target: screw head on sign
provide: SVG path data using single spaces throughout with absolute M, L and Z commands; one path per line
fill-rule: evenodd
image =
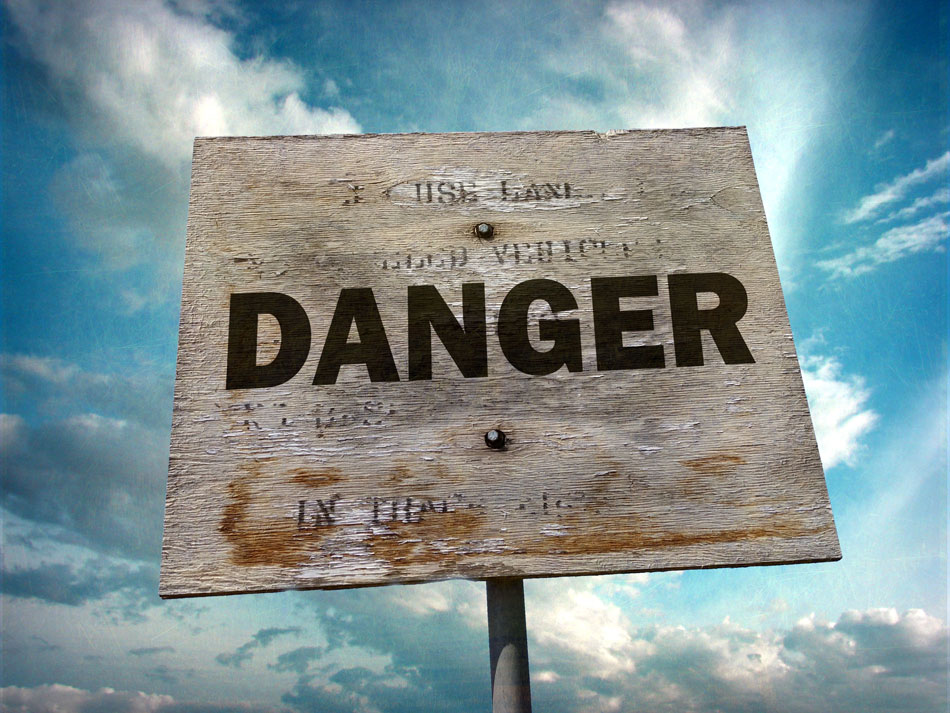
M 490 223 L 486 223 L 478 223 L 474 228 L 475 236 L 481 239 L 488 240 L 492 239 L 494 232 L 494 228 Z
M 497 449 L 503 449 L 506 443 L 506 436 L 504 432 L 498 429 L 491 429 L 485 435 L 485 442 L 490 448 Z

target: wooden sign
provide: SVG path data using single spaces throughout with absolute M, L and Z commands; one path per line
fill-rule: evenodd
M 194 152 L 160 590 L 163 597 L 404 583 L 453 578 L 531 577 L 832 560 L 840 552 L 747 138 L 743 127 L 668 131 L 568 132 L 197 139 Z

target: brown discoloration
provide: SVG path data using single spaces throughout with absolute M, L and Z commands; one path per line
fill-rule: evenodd
M 312 555 L 323 548 L 327 539 L 349 532 L 368 549 L 356 547 L 343 555 L 385 561 L 395 565 L 408 563 L 437 563 L 446 559 L 447 549 L 463 555 L 470 542 L 496 537 L 491 531 L 487 515 L 483 508 L 450 503 L 444 498 L 416 492 L 398 497 L 398 520 L 383 519 L 379 522 L 345 522 L 322 527 L 299 527 L 297 519 L 291 516 L 294 503 L 275 503 L 271 495 L 281 484 L 261 474 L 261 464 L 253 463 L 244 468 L 248 472 L 228 484 L 229 501 L 225 507 L 218 529 L 230 546 L 230 559 L 233 564 L 245 567 L 270 566 L 296 568 L 312 562 Z M 338 469 L 311 470 L 298 467 L 279 480 L 315 489 L 323 496 L 327 486 L 340 483 L 345 478 Z M 413 475 L 406 466 L 398 466 L 383 478 L 388 482 L 399 483 Z M 402 509 L 407 498 L 413 504 L 408 514 Z M 384 500 L 387 507 L 394 500 Z
M 472 542 L 496 536 L 487 527 L 487 517 L 483 510 L 476 508 L 455 510 L 445 513 L 425 513 L 420 521 L 386 523 L 385 533 L 375 534 L 367 541 L 375 557 L 394 564 L 411 562 L 420 564 L 443 563 L 447 564 L 472 553 L 466 549 Z
M 385 478 L 386 482 L 396 484 L 400 484 L 407 480 L 413 479 L 413 473 L 407 466 L 399 465 L 392 469 L 391 473 Z
M 678 476 L 675 481 L 679 493 L 690 500 L 705 501 L 714 497 L 718 503 L 730 490 L 738 474 L 739 466 L 746 464 L 746 459 L 736 454 L 720 453 L 703 457 L 679 461 L 680 464 L 686 466 L 689 470 Z
M 278 483 L 262 474 L 261 463 L 246 466 L 247 473 L 228 484 L 229 503 L 225 506 L 219 530 L 231 547 L 230 561 L 242 567 L 273 566 L 292 569 L 313 563 L 313 556 L 324 548 L 326 539 L 350 531 L 362 546 L 342 554 L 348 557 L 386 562 L 396 568 L 434 564 L 445 577 L 464 571 L 464 560 L 484 558 L 487 548 L 496 556 L 517 552 L 568 556 L 627 552 L 631 553 L 741 542 L 771 538 L 797 538 L 813 536 L 830 528 L 808 528 L 792 515 L 780 515 L 742 529 L 670 531 L 669 523 L 601 515 L 591 529 L 588 512 L 557 506 L 563 496 L 552 494 L 537 509 L 536 526 L 525 528 L 525 522 L 504 532 L 497 529 L 497 514 L 469 501 L 450 500 L 422 491 L 399 492 L 397 520 L 381 519 L 379 523 L 357 522 L 301 529 L 287 511 L 293 503 L 275 504 L 270 496 Z M 312 469 L 295 467 L 279 480 L 307 488 L 300 496 L 326 496 L 328 486 L 338 485 L 346 479 L 339 469 Z M 746 460 L 739 455 L 721 454 L 681 461 L 692 472 L 705 478 L 729 476 Z M 596 477 L 591 495 L 604 490 L 600 497 L 586 498 L 588 507 L 609 514 L 604 498 L 609 497 L 608 477 Z M 399 485 L 420 477 L 408 467 L 400 464 L 382 475 L 382 482 Z M 759 504 L 746 515 L 751 524 L 763 521 Z M 563 527 L 557 535 L 535 532 L 551 526 Z M 453 479 L 443 466 L 431 469 L 447 480 Z M 407 515 L 404 508 L 407 497 L 413 504 Z M 688 491 L 688 483 L 680 481 L 677 486 Z
M 310 488 L 323 488 L 332 485 L 341 481 L 344 477 L 341 471 L 335 468 L 323 469 L 319 471 L 315 471 L 304 468 L 298 468 L 291 471 L 292 475 L 291 482 Z
M 801 538 L 816 535 L 831 529 L 833 525 L 823 525 L 817 528 L 806 527 L 792 517 L 777 517 L 769 520 L 767 524 L 750 527 L 698 532 L 672 531 L 645 531 L 631 532 L 628 524 L 624 529 L 624 523 L 611 523 L 610 518 L 604 521 L 604 527 L 594 532 L 547 537 L 548 553 L 553 554 L 582 555 L 592 553 L 626 552 L 635 553 L 673 548 L 682 548 L 700 545 L 719 545 L 765 539 Z
M 741 456 L 732 454 L 717 454 L 693 459 L 678 461 L 683 465 L 700 474 L 711 476 L 723 476 L 729 474 L 734 473 L 737 467 L 746 463 L 746 459 Z
M 230 558 L 234 564 L 244 567 L 275 565 L 282 567 L 295 567 L 306 561 L 308 552 L 319 543 L 314 539 L 320 537 L 321 532 L 298 532 L 295 521 L 289 518 L 269 518 L 263 521 L 253 516 L 254 505 L 260 495 L 253 486 L 254 474 L 234 480 L 228 487 L 230 501 L 225 507 L 219 530 L 231 547 Z
M 308 562 L 312 553 L 319 550 L 323 541 L 332 528 L 315 528 L 299 529 L 296 519 L 288 515 L 287 508 L 274 507 L 269 496 L 277 484 L 272 476 L 266 474 L 270 464 L 250 461 L 244 466 L 245 473 L 228 484 L 229 501 L 226 506 L 218 529 L 230 546 L 230 559 L 233 564 L 245 567 L 272 566 L 295 568 Z M 343 476 L 338 469 L 313 470 L 301 467 L 292 470 L 280 480 L 308 487 L 319 488 L 339 482 Z

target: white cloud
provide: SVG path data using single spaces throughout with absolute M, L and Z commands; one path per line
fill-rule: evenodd
M 595 660 L 578 658 L 556 673 L 561 677 L 550 685 L 562 691 L 568 710 L 586 710 L 592 708 L 584 695 L 585 687 L 616 700 L 620 711 L 634 704 L 653 711 L 716 710 L 726 713 L 751 710 L 780 710 L 798 713 L 843 711 L 936 710 L 945 698 L 946 673 L 945 666 L 947 629 L 943 622 L 916 609 L 900 615 L 894 609 L 844 613 L 836 624 L 809 617 L 788 632 L 757 631 L 726 623 L 712 628 L 656 627 L 632 632 L 632 641 L 648 644 L 633 648 L 633 666 L 628 672 L 611 674 L 599 670 Z
M 886 231 L 873 245 L 860 247 L 840 257 L 817 262 L 819 267 L 831 273 L 831 277 L 852 277 L 867 273 L 880 265 L 896 261 L 911 254 L 930 251 L 942 251 L 950 228 L 948 222 L 950 211 L 946 211 L 921 220 L 913 224 L 894 227 Z
M 644 587 L 651 583 L 651 573 L 638 573 L 605 577 L 580 577 L 531 580 L 526 586 L 526 613 L 530 638 L 542 647 L 558 649 L 564 655 L 582 657 L 604 675 L 614 675 L 633 669 L 637 657 L 645 653 L 644 647 L 649 648 L 649 643 L 632 639 L 633 624 L 627 614 L 627 604 L 640 596 Z M 665 587 L 672 586 L 670 581 L 683 573 L 666 573 L 662 578 Z M 552 662 L 541 660 L 541 664 L 547 667 Z
M 4 463 L 2 498 L 3 507 L 40 527 L 63 542 L 83 544 L 99 552 L 122 554 L 133 558 L 152 559 L 160 552 L 162 501 L 168 454 L 167 430 L 147 429 L 138 424 L 93 413 L 80 413 L 27 428 L 20 441 L 17 456 Z
M 79 437 L 87 439 L 98 438 L 106 434 L 115 433 L 121 438 L 123 433 L 128 429 L 129 424 L 126 420 L 105 417 L 92 413 L 84 413 L 71 416 L 64 420 L 63 424 L 67 430 L 71 431 Z
M 880 135 L 875 141 L 872 148 L 876 151 L 879 150 L 889 143 L 895 138 L 896 134 L 895 129 L 889 129 Z
M 914 223 L 895 226 L 885 231 L 873 244 L 860 246 L 841 256 L 817 262 L 818 267 L 828 272 L 831 278 L 847 278 L 865 274 L 884 264 L 891 263 L 913 254 L 924 252 L 942 252 L 949 230 L 950 211 L 943 211 L 920 218 Z M 850 224 L 876 219 L 877 224 L 907 220 L 950 201 L 950 187 L 941 184 L 931 195 L 919 196 L 908 205 L 880 217 L 885 208 L 905 199 L 914 187 L 939 178 L 946 179 L 950 164 L 950 150 L 939 157 L 928 161 L 924 166 L 877 187 L 875 193 L 862 197 L 857 206 L 844 214 L 844 222 Z
M 109 709 L 131 713 L 152 713 L 175 701 L 170 695 L 150 695 L 139 692 L 119 692 L 109 688 L 103 688 L 96 691 L 89 691 L 58 684 L 27 688 L 11 686 L 1 689 L 3 696 L 3 713 L 10 713 L 80 713 L 80 711 Z
M 0 413 L 0 457 L 5 458 L 9 457 L 10 453 L 22 443 L 26 427 L 23 418 L 14 414 Z
M 55 357 L 41 357 L 30 354 L 0 353 L 0 371 L 7 397 L 12 403 L 21 399 L 43 414 L 62 418 L 72 413 L 89 411 L 122 419 L 136 421 L 146 426 L 163 430 L 167 428 L 169 403 L 172 393 L 173 376 L 170 370 L 159 372 L 144 368 L 137 373 L 103 373 L 81 368 L 77 364 Z
M 311 107 L 300 98 L 307 81 L 306 74 L 290 62 L 260 57 L 242 59 L 234 52 L 234 36 L 207 20 L 214 5 L 205 5 L 202 11 L 182 12 L 159 0 L 146 0 L 132 3 L 115 0 L 56 2 L 11 1 L 7 8 L 31 55 L 46 67 L 55 86 L 65 95 L 78 99 L 78 118 L 91 141 L 125 144 L 158 161 L 177 168 L 189 160 L 194 135 L 314 134 L 360 131 L 359 125 L 345 109 Z
M 457 608 L 454 593 L 446 588 L 424 587 L 419 587 L 406 592 L 407 596 L 398 598 L 397 604 L 416 615 L 423 615 L 435 612 L 446 612 Z
M 545 68 L 561 77 L 558 88 L 546 101 L 545 108 L 523 122 L 523 128 L 668 128 L 725 125 L 747 125 L 754 155 L 758 180 L 780 269 L 793 269 L 802 218 L 795 196 L 808 182 L 799 177 L 801 161 L 826 122 L 838 58 L 852 48 L 863 9 L 855 4 L 829 3 L 812 5 L 615 2 L 607 4 L 596 34 L 550 52 Z M 573 91 L 577 86 L 594 87 L 597 91 Z M 809 27 L 805 35 L 795 29 Z
M 90 371 L 60 359 L 23 354 L 0 354 L 0 373 L 13 413 L 22 403 L 31 415 L 28 419 L 14 413 L 4 417 L 4 438 L 15 457 L 4 458 L 0 503 L 8 510 L 38 525 L 61 541 L 81 543 L 99 551 L 149 558 L 156 556 L 161 533 L 161 511 L 168 452 L 168 419 L 172 377 L 146 371 L 136 374 L 107 374 Z
M 787 631 L 755 630 L 727 623 L 697 630 L 678 626 L 636 628 L 624 621 L 624 632 L 631 642 L 627 666 L 604 671 L 601 660 L 570 646 L 568 631 L 531 650 L 532 658 L 550 658 L 532 675 L 537 708 L 543 700 L 547 710 L 569 711 L 642 709 L 663 713 L 690 711 L 782 711 L 786 713 L 849 713 L 853 711 L 922 713 L 945 708 L 947 700 L 947 628 L 944 622 L 919 610 L 872 609 L 846 612 L 834 623 L 809 615 Z M 332 673 L 328 682 L 306 673 L 281 700 L 297 710 L 419 710 L 419 700 L 428 700 L 444 710 L 473 710 L 484 697 L 486 661 L 457 660 L 450 645 L 441 657 L 424 648 L 412 649 L 421 659 L 404 658 L 381 673 L 350 664 Z M 57 684 L 32 688 L 10 687 L 2 689 L 4 712 L 71 713 L 105 711 L 123 713 L 220 712 L 270 708 L 256 704 L 201 703 L 106 688 L 94 692 Z M 402 635 L 418 640 L 419 627 L 434 623 L 429 615 L 412 620 Z M 469 674 L 469 662 L 478 679 L 458 681 L 459 673 Z M 341 628 L 364 626 L 358 620 L 341 621 Z M 388 644 L 397 648 L 407 643 L 388 639 Z M 395 673 L 407 672 L 405 680 L 395 678 Z
M 937 206 L 941 204 L 950 202 L 950 186 L 945 185 L 938 188 L 933 194 L 915 199 L 911 205 L 905 207 L 882 218 L 877 221 L 879 223 L 906 219 L 912 217 L 922 211 Z
M 180 276 L 181 247 L 184 238 L 190 161 L 194 136 L 359 133 L 359 123 L 342 107 L 310 105 L 302 98 L 308 88 L 309 74 L 289 61 L 260 56 L 244 58 L 237 54 L 235 35 L 213 23 L 216 17 L 235 14 L 220 2 L 195 0 L 184 4 L 150 0 L 66 0 L 58 1 L 10 0 L 6 5 L 18 50 L 45 69 L 57 106 L 72 126 L 77 155 L 57 169 L 49 189 L 52 200 L 69 220 L 71 240 L 97 258 L 97 267 L 115 271 L 146 263 L 152 269 L 131 284 L 110 283 L 117 312 L 133 313 L 171 298 Z
M 647 710 L 665 713 L 688 711 L 782 711 L 786 713 L 832 713 L 939 710 L 946 700 L 947 627 L 944 622 L 919 610 L 872 609 L 846 612 L 834 623 L 810 615 L 788 630 L 752 629 L 726 621 L 713 627 L 638 626 L 610 599 L 597 591 L 595 578 L 528 582 L 526 600 L 536 707 L 557 711 Z M 485 673 L 471 657 L 484 646 L 485 627 L 453 627 L 441 612 L 406 613 L 395 629 L 387 616 L 364 622 L 370 611 L 382 609 L 392 595 L 384 592 L 360 595 L 357 607 L 332 619 L 338 628 L 331 635 L 351 640 L 372 633 L 373 649 L 393 656 L 385 671 L 407 680 L 396 698 L 394 686 L 380 685 L 383 676 L 357 667 L 331 674 L 332 689 L 308 671 L 283 701 L 298 710 L 350 708 L 358 695 L 367 710 L 417 711 L 421 695 L 437 690 L 444 710 L 469 710 Z M 418 641 L 420 631 L 440 631 L 426 643 Z M 451 628 L 453 643 L 446 647 L 441 626 Z
M 0 354 L 0 368 L 6 375 L 37 378 L 39 380 L 61 385 L 71 381 L 80 370 L 74 365 L 53 357 L 41 357 L 24 354 Z
M 103 688 L 91 691 L 59 684 L 52 684 L 31 688 L 11 686 L 0 689 L 2 700 L 1 713 L 159 713 L 163 711 L 170 713 L 228 713 L 275 710 L 269 707 L 244 703 L 220 703 L 192 704 L 177 702 L 172 696 L 131 691 L 119 691 L 112 688 Z
M 323 92 L 325 96 L 334 98 L 339 96 L 340 92 L 338 84 L 331 78 L 327 78 L 324 82 L 323 88 Z
M 620 43 L 636 70 L 649 84 L 650 91 L 634 94 L 623 109 L 638 128 L 661 128 L 714 125 L 725 112 L 732 108 L 733 93 L 727 86 L 726 69 L 735 59 L 735 43 L 728 16 L 704 18 L 687 7 L 652 6 L 638 3 L 612 3 L 605 9 L 605 32 Z
M 532 584 L 532 596 L 528 598 L 526 615 L 530 622 L 531 635 L 543 646 L 555 646 L 564 648 L 595 663 L 597 670 L 609 675 L 632 668 L 632 642 L 630 634 L 631 623 L 621 608 L 609 599 L 592 591 L 592 580 L 572 580 L 570 585 L 553 580 L 549 583 Z
M 61 166 L 54 175 L 49 188 L 52 200 L 71 220 L 72 236 L 76 244 L 97 255 L 109 266 L 117 268 L 127 267 L 141 260 L 148 250 L 154 249 L 160 233 L 167 239 L 169 229 L 167 219 L 149 214 L 151 207 L 148 203 L 128 199 L 138 186 L 128 186 L 128 181 L 117 175 L 111 163 L 97 153 L 83 153 Z
M 889 183 L 883 184 L 876 187 L 875 193 L 862 197 L 856 207 L 844 214 L 844 223 L 853 223 L 867 220 L 874 217 L 885 206 L 904 198 L 910 188 L 917 185 L 945 175 L 950 167 L 950 150 L 939 157 L 928 161 L 924 167 L 916 169 L 909 173 L 898 177 Z
M 854 465 L 862 437 L 873 428 L 879 416 L 867 406 L 870 394 L 862 378 L 842 374 L 842 366 L 836 359 L 829 357 L 802 355 L 802 374 L 820 453 L 825 470 L 842 463 Z

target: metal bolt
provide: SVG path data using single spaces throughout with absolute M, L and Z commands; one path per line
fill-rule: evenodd
M 506 442 L 506 436 L 504 432 L 498 429 L 492 429 L 486 433 L 484 437 L 486 443 L 490 448 L 497 449 L 504 449 Z
M 485 222 L 477 224 L 474 228 L 475 236 L 481 239 L 488 240 L 492 239 L 494 232 L 494 227 L 489 223 L 483 223 Z

